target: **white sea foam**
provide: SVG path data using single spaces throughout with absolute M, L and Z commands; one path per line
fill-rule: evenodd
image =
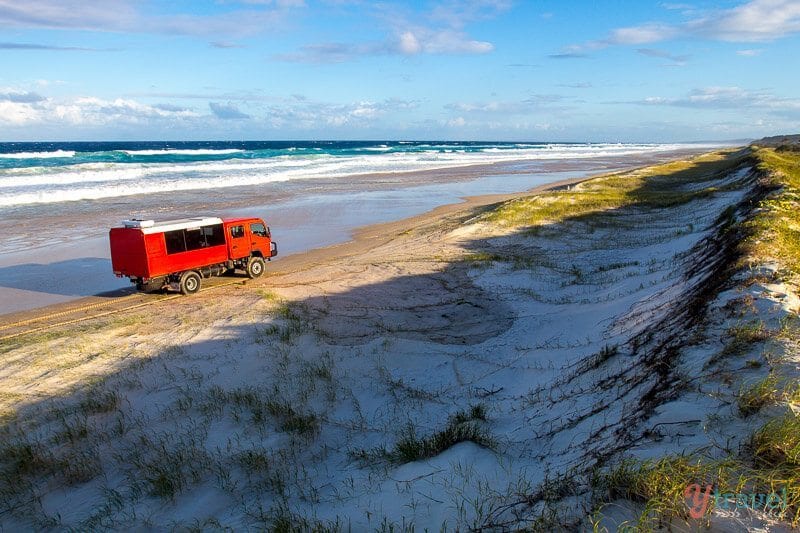
M 545 148 L 533 145 L 529 148 L 502 149 L 490 148 L 469 152 L 438 151 L 433 148 L 418 152 L 374 153 L 351 156 L 337 156 L 322 154 L 298 156 L 294 155 L 257 159 L 237 159 L 184 163 L 88 163 L 57 167 L 39 167 L 0 170 L 0 208 L 38 203 L 51 203 L 178 191 L 248 186 L 296 180 L 354 177 L 376 173 L 396 173 L 420 170 L 431 170 L 503 162 L 535 160 L 582 159 L 624 156 L 686 148 L 687 145 L 642 145 L 598 144 L 594 145 L 549 145 Z
M 75 156 L 75 151 L 61 150 L 55 150 L 57 151 L 45 152 L 32 152 L 6 153 L 0 154 L 0 158 L 9 159 L 37 159 L 60 158 L 67 158 Z
M 240 149 L 161 149 L 157 150 L 122 150 L 120 151 L 129 155 L 138 156 L 169 155 L 186 155 L 190 156 L 197 155 L 223 155 L 227 154 L 240 153 L 244 151 Z

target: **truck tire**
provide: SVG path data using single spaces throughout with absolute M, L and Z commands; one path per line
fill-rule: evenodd
M 251 257 L 247 265 L 247 275 L 252 279 L 260 277 L 264 273 L 265 267 L 265 263 L 262 257 Z
M 187 271 L 180 275 L 179 288 L 181 293 L 185 295 L 190 295 L 198 292 L 201 285 L 201 277 L 196 271 Z

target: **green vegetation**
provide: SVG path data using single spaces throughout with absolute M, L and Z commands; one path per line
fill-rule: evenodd
M 765 465 L 780 465 L 793 474 L 795 482 L 800 482 L 800 417 L 792 413 L 788 413 L 782 417 L 769 421 L 753 436 L 752 443 L 753 454 L 759 462 Z
M 595 492 L 595 496 L 601 503 L 620 498 L 642 503 L 644 507 L 635 524 L 625 524 L 634 527 L 638 531 L 653 531 L 669 523 L 674 519 L 684 519 L 688 517 L 688 508 L 686 504 L 685 491 L 688 485 L 695 483 L 702 485 L 713 484 L 724 492 L 730 490 L 735 482 L 732 476 L 733 464 L 728 462 L 713 463 L 711 464 L 684 456 L 677 456 L 645 461 L 627 460 L 606 471 L 596 473 L 592 482 Z
M 382 460 L 401 464 L 433 457 L 440 454 L 456 444 L 469 441 L 486 448 L 493 449 L 496 445 L 494 440 L 481 423 L 486 421 L 485 405 L 480 404 L 471 407 L 469 411 L 460 411 L 449 417 L 447 424 L 444 428 L 426 437 L 420 437 L 414 425 L 410 423 L 402 430 L 398 440 L 392 450 L 381 448 L 373 450 L 357 450 L 352 455 L 358 460 L 368 463 Z
M 760 203 L 756 212 L 745 224 L 748 235 L 744 242 L 743 249 L 749 263 L 762 262 L 770 259 L 778 261 L 782 268 L 794 275 L 800 274 L 800 152 L 792 151 L 779 151 L 767 148 L 755 149 L 753 155 L 764 178 L 765 185 L 779 189 L 778 193 L 770 196 Z
M 276 420 L 281 431 L 293 432 L 302 435 L 313 435 L 318 430 L 319 422 L 315 414 L 311 413 L 300 413 L 287 401 L 277 400 L 253 388 L 241 388 L 230 391 L 225 398 L 235 406 L 246 409 L 250 414 L 252 422 L 259 425 L 264 423 L 270 418 Z
M 727 332 L 729 339 L 722 351 L 720 356 L 740 355 L 746 352 L 753 344 L 768 340 L 773 334 L 766 327 L 762 321 L 758 320 L 742 324 L 738 324 L 730 328 Z
M 776 404 L 782 397 L 782 392 L 779 387 L 779 379 L 774 375 L 770 375 L 748 387 L 743 389 L 739 394 L 738 403 L 739 412 L 744 416 L 748 416 L 756 413 L 768 405 Z
M 718 190 L 711 185 L 712 181 L 742 162 L 744 155 L 727 151 L 700 156 L 689 161 L 674 162 L 645 169 L 593 178 L 568 189 L 563 189 L 507 202 L 483 216 L 484 220 L 511 227 L 530 226 L 563 221 L 568 218 L 637 205 L 653 207 L 670 207 L 711 195 Z M 685 186 L 709 181 L 709 186 L 690 190 Z
M 601 514 L 604 503 L 621 497 L 642 503 L 643 508 L 635 523 L 623 525 L 637 530 L 650 531 L 667 527 L 672 522 L 686 520 L 689 516 L 684 490 L 691 484 L 712 485 L 716 491 L 734 493 L 777 493 L 785 489 L 787 507 L 774 512 L 772 517 L 787 521 L 793 526 L 800 524 L 800 417 L 788 408 L 783 414 L 766 421 L 751 435 L 748 445 L 740 455 L 721 460 L 680 456 L 648 461 L 629 460 L 595 475 L 592 483 L 595 493 L 597 514 Z M 773 262 L 778 264 L 779 277 L 766 277 L 760 273 L 757 281 L 772 282 L 783 281 L 796 282 L 800 269 L 800 151 L 753 148 L 750 156 L 760 175 L 759 185 L 771 190 L 744 221 L 736 222 L 735 209 L 729 208 L 717 219 L 723 231 L 735 230 L 744 236 L 739 245 L 739 268 L 757 266 Z M 737 401 L 739 414 L 744 417 L 755 415 L 766 406 L 797 402 L 800 398 L 800 383 L 780 376 L 774 369 L 769 375 L 740 389 Z M 795 321 L 790 318 L 783 321 L 781 328 L 770 330 L 760 319 L 741 323 L 729 328 L 726 345 L 716 358 L 745 355 L 755 344 L 770 340 L 777 342 L 796 340 Z M 762 358 L 748 360 L 745 364 L 750 368 L 760 368 Z M 713 497 L 707 511 L 714 509 Z M 645 193 L 643 202 L 650 203 Z
M 270 313 L 279 323 L 273 323 L 267 326 L 256 341 L 261 341 L 271 337 L 276 337 L 284 344 L 292 344 L 294 340 L 303 335 L 311 330 L 311 326 L 305 317 L 306 310 L 302 304 L 281 302 Z

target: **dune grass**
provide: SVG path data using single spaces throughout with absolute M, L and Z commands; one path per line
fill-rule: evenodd
M 496 446 L 496 442 L 484 425 L 487 420 L 485 405 L 480 404 L 472 406 L 469 410 L 461 410 L 450 416 L 444 427 L 426 436 L 420 436 L 416 427 L 410 421 L 401 431 L 397 441 L 391 450 L 381 447 L 370 450 L 354 450 L 351 454 L 354 459 L 367 464 L 385 461 L 392 463 L 402 464 L 435 457 L 456 444 L 463 442 L 471 442 L 487 449 L 492 449 Z
M 482 217 L 484 221 L 509 227 L 532 226 L 563 221 L 568 218 L 637 205 L 645 207 L 668 207 L 678 205 L 713 194 L 717 190 L 711 181 L 738 166 L 745 159 L 741 152 L 722 151 L 696 157 L 689 160 L 673 162 L 643 169 L 593 178 L 568 189 L 563 189 L 506 202 Z M 708 181 L 708 186 L 697 189 L 683 189 L 687 185 Z
M 800 152 L 784 151 L 768 148 L 759 148 L 754 151 L 754 157 L 767 185 L 779 190 L 761 202 L 755 215 L 746 222 L 747 237 L 742 245 L 749 263 L 776 260 L 784 270 L 795 276 L 800 275 Z
M 688 519 L 688 507 L 684 491 L 691 484 L 712 484 L 717 492 L 744 493 L 776 493 L 785 490 L 787 506 L 770 516 L 796 526 L 800 523 L 800 416 L 787 407 L 783 414 L 773 415 L 754 431 L 739 455 L 719 460 L 687 456 L 667 457 L 649 461 L 625 461 L 596 475 L 592 482 L 600 515 L 606 503 L 618 498 L 640 502 L 644 506 L 634 523 L 625 523 L 626 527 L 641 531 L 654 531 Z M 800 152 L 754 147 L 749 156 L 760 175 L 760 184 L 772 190 L 744 221 L 737 223 L 729 213 L 727 226 L 736 228 L 744 237 L 739 245 L 740 269 L 774 263 L 782 274 L 768 282 L 788 281 L 795 286 L 800 267 Z M 795 403 L 800 399 L 800 382 L 773 372 L 761 379 L 741 386 L 737 399 L 738 415 L 747 417 L 760 413 L 765 406 Z M 741 356 L 763 341 L 772 340 L 778 343 L 789 340 L 783 329 L 767 329 L 761 320 L 737 324 L 728 330 L 728 340 L 720 356 Z M 713 498 L 708 513 L 714 509 Z

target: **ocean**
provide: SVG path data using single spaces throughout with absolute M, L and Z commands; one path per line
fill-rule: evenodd
M 707 145 L 681 144 L 630 144 L 377 141 L 149 142 L 76 142 L 0 143 L 0 255 L 23 253 L 39 260 L 42 248 L 94 238 L 105 238 L 109 228 L 128 218 L 163 219 L 205 215 L 223 216 L 253 214 L 274 220 L 278 230 L 296 232 L 289 246 L 297 250 L 330 242 L 333 237 L 315 228 L 340 227 L 335 239 L 345 239 L 352 227 L 410 216 L 469 195 L 522 191 L 549 181 L 653 161 L 680 152 L 695 152 L 707 149 Z M 309 240 L 308 234 L 324 236 L 324 240 Z
M 256 186 L 286 182 L 355 177 L 365 175 L 451 168 L 515 161 L 534 161 L 617 157 L 678 149 L 683 145 L 645 144 L 587 144 L 376 141 L 372 142 L 339 141 L 263 142 L 215 141 L 211 142 L 70 142 L 48 143 L 0 143 L 0 217 L 3 209 L 38 204 L 54 204 L 131 196 Z

